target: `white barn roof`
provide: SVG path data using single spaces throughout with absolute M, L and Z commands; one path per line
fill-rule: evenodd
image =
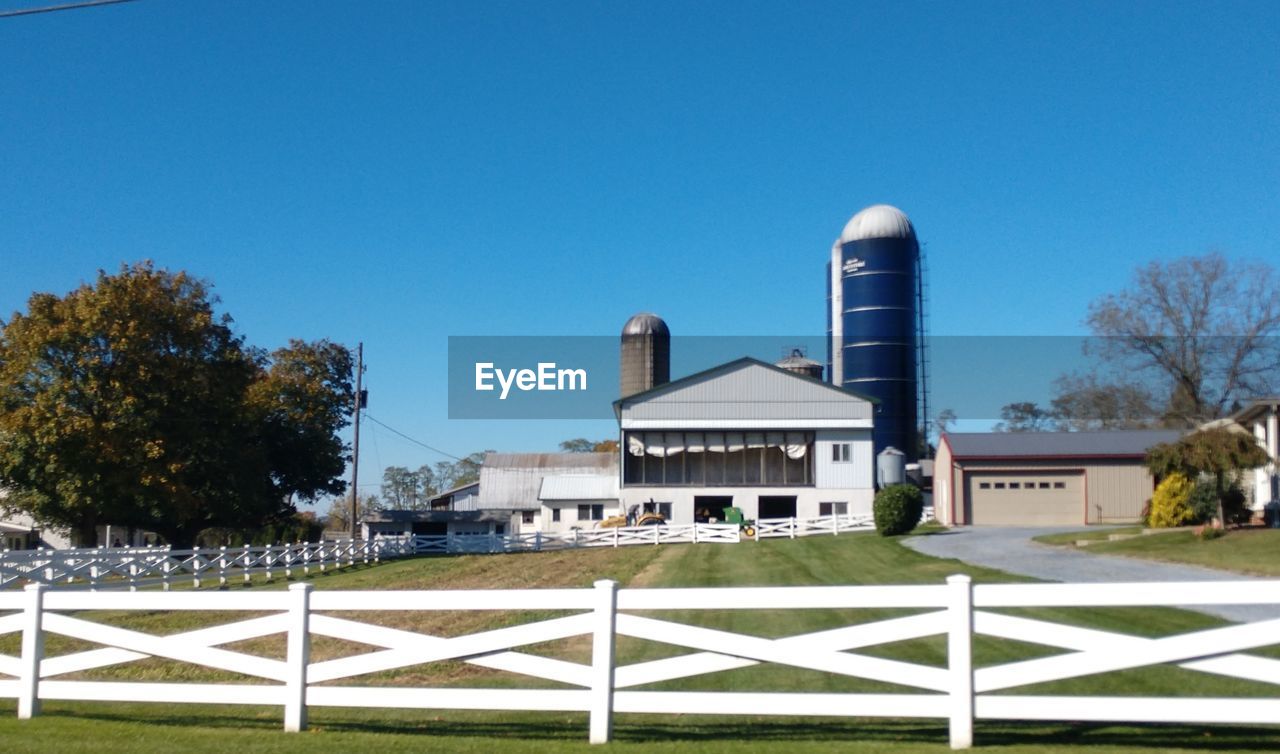
M 489 453 L 485 457 L 481 470 L 478 508 L 485 510 L 529 510 L 540 508 L 539 496 L 544 477 L 566 474 L 582 474 L 618 477 L 618 456 L 614 453 L 539 453 L 518 454 Z

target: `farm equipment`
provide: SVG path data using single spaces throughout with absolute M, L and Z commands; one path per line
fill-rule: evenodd
M 655 512 L 647 512 L 639 515 L 637 519 L 632 523 L 628 523 L 628 516 L 622 515 L 618 515 L 607 518 L 595 524 L 597 528 L 617 528 L 631 526 L 666 525 L 666 520 L 664 516 Z
M 756 532 L 754 522 L 745 518 L 745 516 L 741 508 L 734 506 L 723 508 L 723 519 L 725 523 L 738 524 L 742 535 L 748 538 L 753 538 Z

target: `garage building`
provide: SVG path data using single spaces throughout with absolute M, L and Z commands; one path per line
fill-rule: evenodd
M 1155 482 L 1143 463 L 1149 447 L 1178 439 L 1182 434 L 1175 430 L 1144 430 L 1138 431 L 982 433 L 951 433 L 943 435 L 937 454 L 934 481 L 934 501 L 937 520 L 948 525 L 1050 526 L 1137 521 L 1153 492 Z

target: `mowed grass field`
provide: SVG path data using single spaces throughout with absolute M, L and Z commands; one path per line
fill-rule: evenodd
M 456 752 L 588 750 L 585 714 L 378 710 L 311 708 L 311 730 L 298 735 L 281 732 L 281 708 L 47 702 L 41 718 L 17 722 L 12 701 L 0 704 L 0 746 L 7 752 L 104 752 L 346 752 L 351 750 Z M 968 573 L 979 581 L 1011 581 L 1008 575 L 920 555 L 893 540 L 862 534 L 727 545 L 688 545 L 406 560 L 310 578 L 318 589 L 411 589 L 587 586 L 602 577 L 638 587 L 938 583 L 952 573 Z M 653 752 L 948 752 L 946 722 L 940 719 L 915 721 L 679 715 L 618 715 L 613 749 Z M 1005 752 L 1061 752 L 1280 751 L 1280 730 L 1263 727 L 979 723 L 977 746 Z M 1275 695 L 1275 688 L 1161 666 L 1021 689 L 1017 693 L 1083 693 L 1161 695 Z M 783 636 L 898 615 L 904 611 L 809 611 L 729 611 L 669 613 L 665 618 L 762 636 Z M 900 687 L 775 666 L 759 666 L 657 686 L 666 689 L 902 692 Z M 1148 636 L 1175 634 L 1220 624 L 1208 616 L 1173 609 L 1129 609 L 1026 610 L 1034 616 Z M 455 635 L 554 615 L 478 611 L 471 613 L 359 615 L 360 619 L 443 635 Z M 470 686 L 531 686 L 537 682 L 457 663 L 439 663 L 377 675 L 364 682 Z M 159 660 L 148 660 L 88 674 L 100 679 L 209 681 L 243 680 L 227 674 Z M 93 616 L 102 621 L 162 635 L 239 617 L 169 613 L 120 613 Z M 945 640 L 936 637 L 866 650 L 874 654 L 939 666 L 945 663 Z M 978 639 L 974 657 L 979 666 L 1055 652 L 1044 647 Z M 618 656 L 623 663 L 684 652 L 676 648 L 622 639 Z M 534 647 L 535 651 L 582 662 L 590 656 L 586 638 Z M 233 645 L 235 649 L 279 657 L 284 651 L 282 636 Z M 367 649 L 316 639 L 316 660 Z M 47 651 L 58 654 L 87 646 L 51 636 Z M 16 653 L 16 636 L 0 637 L 0 652 Z M 234 589 L 284 589 L 283 580 Z
M 1090 553 L 1117 555 L 1207 567 L 1246 574 L 1280 578 L 1280 529 L 1244 529 L 1230 530 L 1224 537 L 1201 541 L 1190 531 L 1185 529 L 1144 535 L 1116 541 L 1104 541 L 1109 533 L 1140 533 L 1140 528 L 1058 534 L 1035 538 L 1040 542 L 1057 545 L 1072 545 L 1076 539 L 1095 539 L 1100 541 L 1087 546 Z

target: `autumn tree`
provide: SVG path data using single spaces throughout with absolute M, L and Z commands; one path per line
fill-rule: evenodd
M 0 485 L 20 492 L 13 497 L 44 524 L 72 529 L 83 543 L 94 541 L 96 525 L 109 524 L 152 530 L 176 545 L 191 544 L 200 530 L 212 527 L 249 528 L 293 513 L 293 501 L 341 491 L 346 450 L 336 434 L 346 423 L 345 409 L 350 403 L 350 355 L 341 345 L 295 343 L 270 355 L 248 348 L 232 330 L 230 317 L 216 314 L 209 284 L 181 272 L 173 273 L 144 263 L 123 267 L 115 276 L 100 271 L 96 280 L 64 296 L 33 294 L 26 311 L 0 323 Z
M 616 439 L 606 439 L 594 441 L 583 438 L 575 438 L 559 443 L 560 450 L 567 453 L 614 452 L 618 451 L 618 443 Z

